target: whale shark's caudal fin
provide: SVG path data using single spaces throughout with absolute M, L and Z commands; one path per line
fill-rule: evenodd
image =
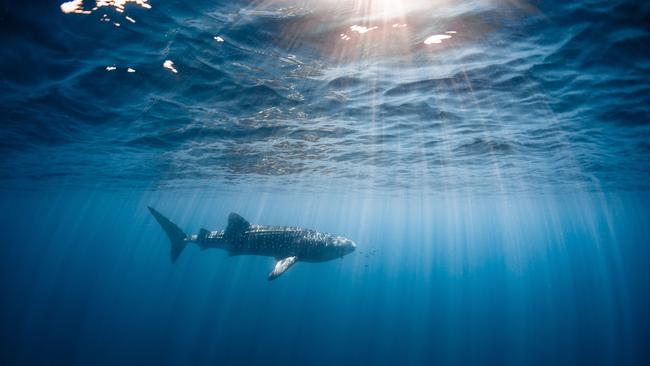
M 171 243 L 171 259 L 172 263 L 176 261 L 185 247 L 187 243 L 186 242 L 187 235 L 175 224 L 165 217 L 160 213 L 151 207 L 147 207 L 156 220 L 160 225 L 163 229 L 167 235 Z

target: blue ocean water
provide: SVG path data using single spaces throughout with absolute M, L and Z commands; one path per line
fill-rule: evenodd
M 646 365 L 650 359 L 650 226 L 650 3 L 640 1 L 410 0 L 58 1 L 0 2 L 0 112 L 0 228 L 3 235 L 0 262 L 0 364 L 5 365 L 330 365 L 334 364 L 461 365 Z M 187 247 L 175 264 L 170 263 L 169 242 L 146 208 L 155 207 L 188 233 L 225 228 L 229 212 L 236 212 L 256 224 L 298 226 L 343 235 L 357 242 L 356 252 L 328 263 L 298 263 L 276 280 L 266 281 L 274 259 Z

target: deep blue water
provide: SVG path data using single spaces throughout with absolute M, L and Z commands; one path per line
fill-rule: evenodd
M 209 1 L 119 1 L 94 9 L 95 1 L 0 1 L 0 112 L 0 229 L 3 234 L 0 266 L 0 365 L 330 365 L 334 364 L 449 365 L 644 365 L 650 363 L 650 45 L 650 2 L 614 1 L 413 0 Z M 356 241 L 358 250 L 342 259 L 318 264 L 299 262 L 275 281 L 266 281 L 275 260 L 188 247 L 174 265 L 169 261 L 169 241 L 145 207 L 154 206 L 188 233 L 225 227 L 229 212 L 236 212 L 257 224 L 300 226 L 343 235 Z

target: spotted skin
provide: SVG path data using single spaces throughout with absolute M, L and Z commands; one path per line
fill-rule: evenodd
M 228 239 L 224 238 L 224 231 L 212 231 L 206 238 L 193 237 L 189 241 L 198 244 L 202 249 L 215 248 L 227 250 L 232 255 L 254 255 L 269 256 L 279 259 L 295 256 L 302 262 L 323 262 L 342 257 L 354 251 L 356 244 L 347 238 L 330 234 L 323 233 L 313 230 L 291 227 L 252 225 L 240 237 Z

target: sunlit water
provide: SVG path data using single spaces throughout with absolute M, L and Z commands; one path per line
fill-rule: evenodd
M 316 365 L 348 364 L 433 365 L 526 365 L 575 364 L 643 365 L 649 361 L 650 309 L 650 194 L 650 5 L 640 1 L 587 1 L 583 2 L 314 0 L 310 1 L 71 1 L 0 4 L 0 111 L 0 224 L 4 254 L 0 258 L 0 363 L 10 365 Z M 350 237 L 358 249 L 342 259 L 318 264 L 299 262 L 272 283 L 265 279 L 275 260 L 188 247 L 172 266 L 167 238 L 145 207 L 154 206 L 188 233 L 225 228 L 228 214 L 235 211 L 256 224 L 299 226 Z

